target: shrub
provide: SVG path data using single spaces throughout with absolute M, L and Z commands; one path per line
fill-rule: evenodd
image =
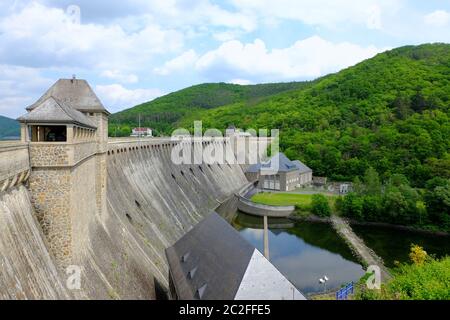
M 359 220 L 363 218 L 363 199 L 355 194 L 356 193 L 349 193 L 348 195 L 344 197 L 344 199 L 342 203 L 342 211 L 343 215 L 350 218 L 359 219 Z
M 423 265 L 425 262 L 427 258 L 427 253 L 423 248 L 418 245 L 413 245 L 415 244 L 411 245 L 411 249 L 409 255 L 410 258 L 413 263 L 417 265 Z
M 320 194 L 314 194 L 312 197 L 311 205 L 311 209 L 312 213 L 318 216 L 325 217 L 329 217 L 331 214 L 331 210 L 327 199 L 324 195 Z
M 364 300 L 370 299 L 371 300 L 381 299 L 386 300 L 450 300 L 450 290 L 448 290 L 450 283 L 450 257 L 446 257 L 440 260 L 435 260 L 429 257 L 419 264 L 416 263 L 401 265 L 393 270 L 393 279 L 386 284 L 383 284 L 381 290 L 370 290 L 360 285 L 355 295 L 355 299 Z

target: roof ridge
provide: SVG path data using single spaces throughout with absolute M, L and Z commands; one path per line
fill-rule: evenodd
M 48 100 L 51 99 L 55 100 L 55 101 L 59 107 L 63 110 L 64 113 L 72 119 L 72 120 L 77 121 L 77 120 L 73 118 L 73 116 L 69 114 L 65 108 L 64 108 L 61 101 L 52 95 L 51 94 L 48 98 L 43 101 L 43 103 Z

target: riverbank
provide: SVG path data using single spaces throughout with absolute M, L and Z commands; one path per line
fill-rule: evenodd
M 351 225 L 368 226 L 389 228 L 401 231 L 405 231 L 418 233 L 428 235 L 445 237 L 450 236 L 450 233 L 443 231 L 439 231 L 424 229 L 418 227 L 393 224 L 381 222 L 374 222 L 360 221 L 352 219 L 346 218 L 346 219 Z M 319 217 L 309 213 L 305 214 L 295 212 L 287 218 L 298 222 L 303 221 L 314 222 L 331 223 L 331 219 Z
M 412 226 L 399 225 L 387 223 L 379 222 L 373 222 L 361 221 L 350 219 L 346 219 L 351 223 L 349 224 L 365 226 L 383 227 L 390 228 L 403 231 L 407 231 L 414 232 L 431 235 L 436 236 L 450 236 L 450 233 L 443 231 L 432 230 L 424 229 L 418 227 Z

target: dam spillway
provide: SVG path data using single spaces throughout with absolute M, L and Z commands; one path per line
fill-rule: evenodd
M 71 297 L 66 289 L 54 263 L 49 253 L 40 227 L 34 214 L 28 190 L 21 185 L 0 193 L 0 299 L 63 299 Z
M 0 274 L 0 298 L 39 299 L 155 299 L 158 289 L 165 291 L 168 285 L 168 269 L 164 251 L 204 217 L 244 185 L 247 181 L 240 165 L 229 164 L 174 165 L 171 160 L 172 143 L 168 140 L 150 139 L 146 141 L 110 141 L 104 156 L 106 160 L 106 209 L 99 212 L 90 209 L 96 203 L 87 194 L 82 195 L 90 200 L 78 199 L 81 210 L 77 216 L 72 218 L 73 265 L 81 267 L 81 286 L 79 290 L 70 291 L 66 289 L 67 274 L 58 268 L 47 241 L 36 218 L 35 200 L 25 186 L 29 186 L 26 163 L 29 159 L 23 155 L 26 144 L 17 143 L 18 149 L 9 152 L 20 152 L 25 166 L 12 166 L 0 178 L 6 186 L 0 194 L 0 220 L 2 231 L 0 235 L 0 259 L 2 267 Z M 76 178 L 71 183 L 93 185 L 97 168 L 92 157 L 88 157 L 73 168 Z M 3 153 L 2 162 L 17 163 L 16 154 Z M 79 194 L 90 192 L 95 189 L 81 186 L 72 196 L 76 202 Z M 10 175 L 16 171 L 16 177 Z
M 107 212 L 120 220 L 138 236 L 137 241 L 142 241 L 152 261 L 152 270 L 157 279 L 166 283 L 168 271 L 164 253 L 164 249 L 171 245 L 208 214 L 247 182 L 244 173 L 239 165 L 218 164 L 210 165 L 205 164 L 197 165 L 176 165 L 171 162 L 172 143 L 143 143 L 135 142 L 133 143 L 110 143 L 110 150 L 123 150 L 108 156 Z

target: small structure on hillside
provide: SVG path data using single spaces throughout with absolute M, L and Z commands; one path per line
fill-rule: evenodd
M 243 239 L 236 230 L 216 213 L 212 213 L 192 229 L 170 248 L 166 249 L 166 254 L 169 266 L 169 289 L 173 299 L 188 300 L 198 299 L 205 300 L 305 300 L 304 296 L 255 248 Z
M 133 128 L 132 131 L 131 137 L 152 137 L 152 130 L 151 128 L 141 127 L 136 127 L 138 128 Z
M 312 175 L 313 171 L 299 160 L 292 161 L 282 153 L 278 153 L 268 161 L 264 163 L 255 164 L 249 167 L 246 171 L 246 177 L 251 182 L 259 181 L 258 186 L 259 188 L 264 189 L 282 191 L 289 191 L 293 190 L 297 187 L 309 184 L 312 182 Z
M 228 137 L 251 137 L 252 135 L 250 133 L 237 128 L 233 125 L 231 125 L 226 129 L 225 134 L 225 136 Z
M 321 187 L 325 186 L 327 183 L 327 177 L 325 177 L 313 176 L 312 181 L 312 183 L 314 186 Z

